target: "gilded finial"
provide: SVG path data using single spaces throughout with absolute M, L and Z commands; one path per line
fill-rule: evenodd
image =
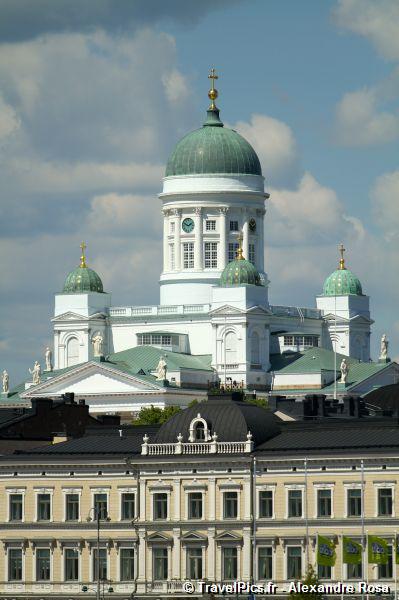
M 215 101 L 218 96 L 218 92 L 215 88 L 215 80 L 219 78 L 217 76 L 214 68 L 212 68 L 208 77 L 211 81 L 211 88 L 208 93 L 208 96 L 211 101 L 211 103 L 208 110 L 214 110 L 217 108 L 215 104 Z
M 340 270 L 344 270 L 346 269 L 345 264 L 344 253 L 346 250 L 343 245 L 342 243 L 341 243 L 338 248 L 341 256 L 339 263 L 339 268 Z
M 244 260 L 242 244 L 243 240 L 243 236 L 241 232 L 240 233 L 238 237 L 238 247 L 237 251 L 236 260 Z
M 87 267 L 85 258 L 85 250 L 87 246 L 86 246 L 85 242 L 81 242 L 80 246 L 82 253 L 80 259 L 80 268 L 85 268 Z

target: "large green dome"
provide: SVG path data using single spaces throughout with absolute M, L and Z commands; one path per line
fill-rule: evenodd
M 237 258 L 226 265 L 221 275 L 219 283 L 220 287 L 226 287 L 248 285 L 252 285 L 261 286 L 262 284 L 260 274 L 252 263 L 242 257 L 242 253 L 239 249 Z
M 84 253 L 85 245 L 82 241 L 81 247 L 82 251 L 80 266 L 71 271 L 66 278 L 63 289 L 63 293 L 78 293 L 93 292 L 104 293 L 102 281 L 98 274 L 92 269 L 87 267 Z
M 224 127 L 219 118 L 219 110 L 215 107 L 207 111 L 208 116 L 203 127 L 190 133 L 178 142 L 167 164 L 165 177 L 201 174 L 241 174 L 262 175 L 260 161 L 252 146 L 240 135 L 235 131 Z
M 349 270 L 345 268 L 339 268 L 330 275 L 325 281 L 323 288 L 323 295 L 326 296 L 351 295 L 363 295 L 362 287 L 359 279 Z

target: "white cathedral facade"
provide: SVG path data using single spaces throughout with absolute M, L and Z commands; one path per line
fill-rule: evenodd
M 156 390 L 160 385 L 163 399 L 175 389 L 174 403 L 184 404 L 189 399 L 181 389 L 203 389 L 211 381 L 222 385 L 234 382 L 249 390 L 298 389 L 321 388 L 338 377 L 336 370 L 326 379 L 325 375 L 302 379 L 289 371 L 279 385 L 277 365 L 280 358 L 304 354 L 310 350 L 347 358 L 350 364 L 370 362 L 370 333 L 372 322 L 369 309 L 369 297 L 364 294 L 359 280 L 345 265 L 342 248 L 339 266 L 326 280 L 314 308 L 274 305 L 270 302 L 269 283 L 264 262 L 265 232 L 274 224 L 267 222 L 267 193 L 259 159 L 250 144 L 235 131 L 224 127 L 215 104 L 217 94 L 212 81 L 211 102 L 204 125 L 178 142 L 168 162 L 160 198 L 163 220 L 163 269 L 160 275 L 160 302 L 147 306 L 119 306 L 112 303 L 111 294 L 105 291 L 100 276 L 87 266 L 83 247 L 80 265 L 68 275 L 62 292 L 55 296 L 53 368 L 34 390 L 30 384 L 22 397 L 74 391 L 86 397 L 106 393 L 114 397 L 129 392 L 125 377 L 135 377 L 139 388 Z M 168 364 L 167 386 L 157 377 L 156 364 L 162 355 Z M 85 384 L 79 388 L 77 374 L 87 370 Z M 116 385 L 110 373 L 117 368 L 119 372 Z M 160 351 L 149 359 L 150 348 Z

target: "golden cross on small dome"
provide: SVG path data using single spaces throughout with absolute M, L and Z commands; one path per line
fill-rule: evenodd
M 209 110 L 214 110 L 217 108 L 214 101 L 215 101 L 218 96 L 218 92 L 215 88 L 215 80 L 219 78 L 217 76 L 214 68 L 212 68 L 208 77 L 211 81 L 211 88 L 208 93 L 208 96 L 211 101 L 211 103 L 209 107 Z
M 236 258 L 238 260 L 244 260 L 242 244 L 243 240 L 243 236 L 241 232 L 240 233 L 238 237 L 238 246 Z
M 85 259 L 85 250 L 87 246 L 86 246 L 85 242 L 82 241 L 80 245 L 80 246 L 82 253 L 81 257 L 80 258 L 80 268 L 85 268 L 87 267 Z
M 338 248 L 341 256 L 339 263 L 339 268 L 340 270 L 344 270 L 346 269 L 345 265 L 344 252 L 347 250 L 343 247 L 345 246 L 341 243 Z

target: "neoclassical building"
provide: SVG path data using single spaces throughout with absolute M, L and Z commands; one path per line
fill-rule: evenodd
M 286 423 L 276 420 L 272 413 L 236 398 L 218 395 L 181 412 L 159 427 L 123 427 L 105 432 L 89 429 L 83 437 L 63 441 L 0 459 L 0 584 L 0 598 L 17 600 L 37 598 L 74 600 L 95 595 L 98 557 L 102 589 L 116 598 L 203 598 L 199 582 L 230 583 L 236 580 L 261 584 L 275 583 L 278 596 L 286 596 L 289 582 L 302 577 L 307 564 L 316 564 L 317 535 L 322 535 L 335 545 L 337 557 L 335 566 L 317 568 L 321 582 L 343 581 L 355 585 L 361 580 L 388 585 L 394 593 L 397 569 L 395 562 L 395 532 L 399 530 L 399 428 L 394 420 L 344 419 Z M 367 563 L 366 554 L 359 565 L 343 563 L 342 536 L 360 542 L 365 534 L 378 536 L 388 544 L 389 562 L 380 566 Z M 184 581 L 194 584 L 194 594 L 184 593 Z M 99 540 L 94 514 L 100 514 Z
M 369 308 L 369 299 L 359 280 L 346 265 L 342 247 L 338 268 L 327 278 L 313 307 L 298 307 L 294 297 L 289 305 L 272 304 L 272 289 L 264 264 L 265 233 L 274 224 L 267 220 L 267 193 L 258 156 L 250 144 L 235 131 L 224 126 L 215 103 L 217 92 L 214 86 L 215 74 L 211 73 L 210 104 L 203 125 L 179 141 L 168 159 L 160 200 L 163 222 L 163 268 L 160 277 L 160 301 L 150 306 L 115 306 L 98 273 L 87 266 L 83 245 L 80 265 L 68 274 L 62 291 L 55 295 L 53 369 L 43 374 L 40 384 L 33 386 L 25 382 L 7 399 L 8 403 L 27 402 L 39 395 L 54 397 L 69 391 L 87 399 L 92 411 L 134 412 L 150 402 L 162 406 L 169 403 L 185 405 L 193 398 L 198 398 L 209 382 L 228 384 L 234 381 L 245 388 L 265 393 L 273 389 L 295 394 L 334 387 L 342 360 L 346 357 L 349 367 L 349 376 L 344 387 L 334 389 L 334 395 L 358 394 L 395 381 L 399 375 L 397 365 L 389 364 L 386 355 L 382 362 L 370 363 L 370 338 L 372 321 Z M 168 364 L 167 387 L 157 375 L 157 366 L 162 355 Z M 315 354 L 317 359 L 311 368 L 295 361 Z

